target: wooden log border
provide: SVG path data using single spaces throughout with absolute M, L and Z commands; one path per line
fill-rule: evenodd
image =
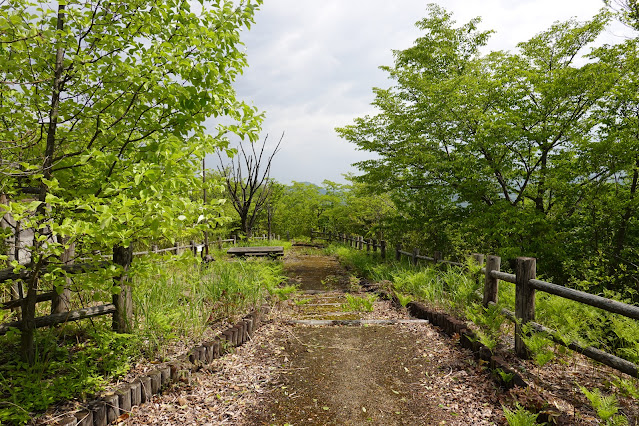
M 418 319 L 425 320 L 438 327 L 449 336 L 454 336 L 459 337 L 459 344 L 463 347 L 472 351 L 473 355 L 478 359 L 484 361 L 491 370 L 491 375 L 498 385 L 507 390 L 517 386 L 522 387 L 528 387 L 528 383 L 500 357 L 493 355 L 489 349 L 484 345 L 480 343 L 478 338 L 472 330 L 468 328 L 464 322 L 454 317 L 444 313 L 433 310 L 418 302 L 408 302 L 406 308 L 412 317 Z M 377 284 L 362 280 L 360 285 L 367 291 L 374 292 L 382 299 L 390 301 L 393 307 L 401 310 L 403 307 L 394 291 L 389 291 L 379 288 Z M 512 379 L 508 381 L 503 380 L 508 376 L 512 375 Z M 500 370 L 502 374 L 498 374 Z
M 588 305 L 635 320 L 639 320 L 639 307 L 548 282 L 536 279 L 536 258 L 520 257 L 516 259 L 516 273 L 512 274 L 500 271 L 501 257 L 489 255 L 485 266 L 479 270 L 485 275 L 482 304 L 486 307 L 497 302 L 499 281 L 509 282 L 516 285 L 516 300 L 514 313 L 505 309 L 501 310 L 502 314 L 510 319 L 515 319 L 515 353 L 519 358 L 526 359 L 531 355 L 525 344 L 523 333 L 523 325 L 527 324 L 531 326 L 533 331 L 547 334 L 554 342 L 580 353 L 585 356 L 635 378 L 639 377 L 639 365 L 592 347 L 584 347 L 575 342 L 566 342 L 559 336 L 558 332 L 535 322 L 535 292 L 540 291 Z M 408 257 L 411 264 L 417 265 L 419 260 L 431 261 L 437 264 L 444 264 L 465 267 L 461 263 L 444 260 L 440 252 L 435 252 L 432 258 L 420 255 L 418 248 L 414 248 L 412 252 L 404 251 L 402 244 L 397 244 L 395 250 L 395 261 L 401 261 L 403 255 Z M 472 255 L 476 264 L 480 265 L 484 264 L 484 255 L 476 253 Z M 314 233 L 322 235 L 319 231 Z
M 248 342 L 262 322 L 263 318 L 270 310 L 267 305 L 263 305 L 246 316 L 236 324 L 224 331 L 212 341 L 204 343 L 193 348 L 173 361 L 164 364 L 129 383 L 124 383 L 114 390 L 86 403 L 81 409 L 63 416 L 56 424 L 68 426 L 91 425 L 107 425 L 116 421 L 119 416 L 129 413 L 133 406 L 141 406 L 151 401 L 154 394 L 160 394 L 169 384 L 179 381 L 189 381 L 192 374 L 204 366 L 223 356 L 233 348 Z
M 494 354 L 484 345 L 480 343 L 475 333 L 462 321 L 445 313 L 435 311 L 418 302 L 410 302 L 406 306 L 411 316 L 420 319 L 426 319 L 434 325 L 438 327 L 449 336 L 459 337 L 459 344 L 463 347 L 470 350 L 477 359 L 483 360 L 490 369 L 493 377 L 499 385 L 505 389 L 509 389 L 518 386 L 524 388 L 530 385 L 500 357 Z M 512 379 L 506 382 L 499 371 L 512 375 Z

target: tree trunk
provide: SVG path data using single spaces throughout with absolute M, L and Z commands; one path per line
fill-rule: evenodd
M 114 278 L 114 285 L 120 287 L 120 292 L 113 295 L 113 303 L 116 307 L 116 312 L 113 316 L 112 327 L 115 332 L 122 333 L 130 333 L 132 330 L 133 314 L 132 291 L 128 281 L 128 271 L 132 262 L 133 254 L 133 246 L 129 244 L 129 247 L 117 246 L 113 247 L 113 262 L 118 265 L 122 266 L 123 271 L 121 276 Z
M 537 193 L 535 200 L 535 204 L 536 210 L 545 214 L 544 197 L 546 190 L 546 181 L 547 167 L 548 151 L 545 147 L 544 150 L 542 153 L 541 162 L 540 176 L 538 184 Z
M 40 267 L 36 267 L 33 274 L 28 283 L 28 289 L 26 297 L 22 301 L 22 316 L 21 339 L 21 356 L 24 361 L 31 365 L 34 363 L 35 359 L 34 340 L 35 326 L 35 319 L 37 296 L 37 286 L 39 279 L 37 271 Z
M 634 210 L 633 206 L 639 182 L 639 156 L 635 160 L 635 164 L 632 181 L 630 189 L 629 199 L 621 219 L 615 238 L 615 245 L 613 251 L 613 259 L 611 259 L 611 266 L 610 271 L 611 276 L 614 272 L 614 269 L 621 263 L 621 255 L 626 243 L 626 237 L 630 220 L 633 216 Z
M 8 261 L 19 260 L 20 232 L 20 222 L 14 220 L 10 214 L 4 214 L 2 211 L 0 218 L 0 228 L 9 229 L 11 233 L 11 236 L 5 240 L 6 246 L 6 252 L 1 254 L 7 255 Z M 10 300 L 20 300 L 23 296 L 23 288 L 22 281 L 18 279 L 19 280 L 14 280 L 9 289 L 10 296 Z M 11 308 L 19 321 L 22 317 L 20 307 Z M 9 202 L 8 197 L 4 194 L 0 194 L 0 204 L 7 205 Z
M 52 300 L 51 309 L 51 314 L 63 313 L 71 310 L 70 298 L 71 294 L 70 287 L 71 283 L 71 279 L 67 277 L 66 280 L 66 284 L 61 293 L 56 292 Z M 74 263 L 75 249 L 75 241 L 62 253 L 61 258 L 62 263 L 66 265 L 70 265 Z M 68 238 L 61 239 L 61 243 L 64 244 L 68 241 Z
M 38 234 L 48 233 L 47 223 L 49 214 L 45 208 L 46 197 L 48 193 L 48 187 L 42 180 L 39 187 L 39 195 L 38 199 L 41 203 L 37 209 L 40 225 L 34 232 L 34 249 L 31 255 L 31 261 L 35 264 L 32 275 L 28 282 L 27 294 L 23 302 L 23 307 L 22 311 L 23 321 L 21 340 L 21 353 L 23 360 L 32 365 L 35 360 L 34 344 L 33 340 L 35 329 L 35 309 L 37 300 L 37 289 L 39 281 L 39 273 L 42 266 L 39 250 L 44 246 L 44 241 L 38 241 Z M 60 98 L 63 85 L 64 57 L 64 48 L 59 44 L 56 51 L 56 58 L 49 116 L 49 124 L 47 130 L 46 146 L 42 166 L 42 174 L 45 179 L 52 179 L 52 174 L 51 170 L 55 147 L 57 126 L 59 115 Z M 64 28 L 65 5 L 58 5 L 57 30 L 61 32 Z

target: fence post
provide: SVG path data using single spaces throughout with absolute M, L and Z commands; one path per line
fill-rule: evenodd
M 179 242 L 176 241 L 174 245 L 174 247 L 175 255 L 179 255 Z
M 120 292 L 112 297 L 113 302 L 117 311 L 113 314 L 112 325 L 113 330 L 118 333 L 130 333 L 132 330 L 133 310 L 132 289 L 128 282 L 128 278 L 127 274 L 132 262 L 133 254 L 133 246 L 129 244 L 129 247 L 118 246 L 114 246 L 113 251 L 113 262 L 123 267 L 122 275 L 114 278 L 114 285 L 120 287 Z
M 310 242 L 313 242 L 313 233 L 314 233 L 313 229 L 311 229 L 310 234 Z
M 474 253 L 472 255 L 473 262 L 477 265 L 481 267 L 483 265 L 484 261 L 484 254 Z
M 365 240 L 366 246 L 366 251 L 369 252 L 370 252 L 370 240 Z
M 217 242 L 217 247 L 219 251 L 220 249 L 221 251 L 222 247 L 221 237 L 218 237 Z
M 157 254 L 158 252 L 158 246 L 155 244 L 154 243 L 151 247 L 151 250 L 152 252 Z
M 434 264 L 436 265 L 442 261 L 442 256 L 441 252 L 437 251 L 435 251 L 433 256 L 434 260 Z
M 381 240 L 380 244 L 381 250 L 381 258 L 385 260 L 386 258 L 386 241 L 382 240 Z
M 233 242 L 233 246 L 236 246 L 237 244 L 237 235 L 232 235 Z
M 498 299 L 498 292 L 499 280 L 491 276 L 491 271 L 500 271 L 501 258 L 499 256 L 489 255 L 487 259 L 485 271 L 485 279 L 483 299 L 482 303 L 484 307 L 488 307 L 491 302 L 497 303 Z
M 397 262 L 401 261 L 401 252 L 402 248 L 403 248 L 401 243 L 396 244 L 395 259 Z
M 71 278 L 65 277 L 66 284 L 61 293 L 59 294 L 54 290 L 54 295 L 51 304 L 51 314 L 62 313 L 70 311 L 71 309 L 70 299 L 71 295 L 70 287 L 72 283 Z M 61 256 L 61 262 L 66 265 L 70 265 L 74 263 L 75 249 L 75 241 L 69 245 L 69 247 L 64 250 Z M 68 238 L 62 238 L 62 243 L 65 244 L 68 242 Z
M 413 251 L 412 257 L 412 261 L 413 265 L 417 265 L 418 260 L 417 256 L 419 255 L 419 248 L 414 248 Z
M 528 257 L 517 257 L 516 272 L 515 316 L 517 320 L 515 324 L 515 351 L 517 356 L 525 359 L 529 358 L 530 353 L 523 340 L 523 326 L 530 321 L 534 321 L 535 317 L 535 289 L 529 284 L 529 280 L 536 278 L 536 259 Z
M 376 239 L 372 239 L 373 252 L 377 252 L 378 244 L 377 245 L 378 241 Z
M 194 256 L 197 256 L 197 249 L 196 244 L 194 240 L 191 240 L 190 242 L 191 250 Z
M 360 235 L 358 243 L 358 248 L 359 250 L 363 250 L 364 246 L 364 237 Z

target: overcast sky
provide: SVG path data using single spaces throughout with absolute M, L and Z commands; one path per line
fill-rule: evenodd
M 413 24 L 425 16 L 428 1 L 406 0 L 265 0 L 250 31 L 243 34 L 243 41 L 247 48 L 249 67 L 236 83 L 239 98 L 248 101 L 267 113 L 262 134 L 269 134 L 269 140 L 276 141 L 282 132 L 286 132 L 281 151 L 275 159 L 271 176 L 281 182 L 305 181 L 319 184 L 325 179 L 344 183 L 342 173 L 357 172 L 350 164 L 369 158 L 369 154 L 357 150 L 335 133 L 334 128 L 350 124 L 354 118 L 372 113 L 373 87 L 388 87 L 392 84 L 378 67 L 382 65 L 392 65 L 392 49 L 407 49 L 420 34 Z M 476 16 L 482 17 L 482 29 L 495 31 L 488 45 L 489 50 L 514 50 L 516 44 L 548 28 L 553 22 L 574 17 L 580 20 L 589 19 L 604 6 L 601 0 L 443 0 L 438 3 L 452 13 L 458 24 L 462 24 Z M 617 26 L 602 37 L 609 43 L 620 39 L 624 28 Z

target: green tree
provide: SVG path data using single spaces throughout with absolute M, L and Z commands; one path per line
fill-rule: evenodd
M 486 44 L 490 33 L 478 30 L 478 18 L 457 28 L 450 14 L 439 6 L 429 5 L 429 16 L 416 24 L 424 33 L 410 49 L 394 52 L 394 67 L 382 67 L 396 83 L 391 89 L 375 89 L 375 104 L 380 114 L 356 119 L 354 124 L 336 130 L 339 134 L 362 149 L 375 152 L 379 158 L 358 164 L 364 175 L 359 179 L 376 187 L 380 193 L 388 191 L 399 208 L 413 219 L 413 225 L 423 229 L 435 249 L 451 254 L 471 249 L 497 252 L 506 257 L 525 255 L 538 256 L 551 273 L 559 273 L 567 250 L 577 251 L 562 226 L 591 194 L 611 177 L 611 169 L 599 167 L 590 155 L 598 123 L 592 118 L 596 109 L 615 84 L 618 76 L 609 63 L 593 58 L 584 62 L 581 58 L 608 22 L 608 15 L 602 12 L 586 23 L 571 21 L 555 24 L 549 29 L 518 45 L 518 53 L 497 52 L 481 55 L 479 49 Z
M 7 148 L 0 155 L 0 190 L 14 200 L 5 208 L 36 230 L 22 331 L 24 356 L 32 361 L 33 315 L 35 311 L 35 292 L 45 272 L 44 265 L 60 255 L 63 248 L 56 236 L 68 236 L 67 245 L 79 240 L 84 248 L 114 247 L 114 252 L 131 250 L 131 241 L 164 235 L 173 238 L 185 225 L 201 222 L 207 211 L 189 201 L 188 191 L 197 186 L 198 158 L 225 144 L 228 132 L 255 140 L 262 115 L 237 99 L 231 83 L 246 64 L 245 55 L 238 49 L 240 29 L 250 26 L 259 0 L 243 2 L 238 6 L 229 1 L 175 1 L 163 2 L 144 0 L 110 2 L 81 0 L 47 3 L 24 0 L 14 0 L 0 3 L 0 117 L 0 139 Z M 218 127 L 215 135 L 207 135 L 203 120 L 212 117 L 227 117 L 232 124 Z M 27 206 L 21 201 L 30 192 L 36 199 Z
M 322 197 L 321 188 L 311 183 L 293 182 L 292 184 L 282 187 L 274 205 L 274 212 L 273 217 L 276 231 L 282 235 L 289 235 L 292 237 L 310 236 L 310 230 L 319 228 L 319 220 L 324 210 L 321 200 Z
M 639 201 L 637 194 L 639 187 L 639 71 L 639 41 L 634 39 L 615 46 L 609 46 L 599 49 L 595 54 L 616 71 L 616 85 L 599 104 L 600 108 L 596 115 L 596 121 L 601 124 L 597 129 L 600 143 L 592 145 L 590 157 L 597 161 L 599 167 L 609 170 L 610 178 L 606 181 L 604 195 L 600 196 L 602 205 L 601 223 L 597 223 L 599 230 L 604 231 L 610 240 L 603 242 L 608 246 L 606 259 L 608 263 L 607 274 L 623 277 L 617 284 L 628 278 L 623 270 L 625 265 L 632 265 L 639 256 L 635 248 L 639 237 L 639 225 L 635 219 L 639 210 Z
M 621 21 L 625 24 L 635 29 L 635 30 L 639 30 L 639 2 L 636 0 L 604 0 L 605 4 L 611 7 L 618 8 L 618 15 Z

